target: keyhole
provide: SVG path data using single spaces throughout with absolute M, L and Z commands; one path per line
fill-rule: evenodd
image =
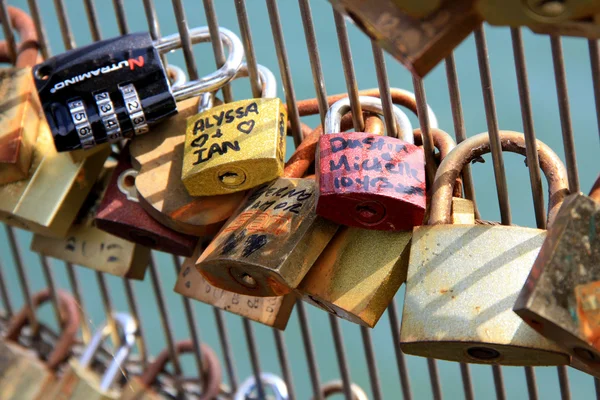
M 385 207 L 380 203 L 376 201 L 364 201 L 355 205 L 353 216 L 359 223 L 364 224 L 375 224 L 381 222 L 385 218 L 386 212 Z
M 228 170 L 220 172 L 218 175 L 219 180 L 223 185 L 231 187 L 235 187 L 240 185 L 244 183 L 246 179 L 246 175 L 243 171 L 236 169 L 233 170 L 229 169 Z
M 526 0 L 527 5 L 532 11 L 541 16 L 550 18 L 554 18 L 559 17 L 567 11 L 566 0 Z
M 367 205 L 360 205 L 356 207 L 356 209 L 361 218 L 368 220 L 371 219 L 377 215 L 377 211 L 371 207 Z
M 580 358 L 594 362 L 599 362 L 600 360 L 594 353 L 587 349 L 579 347 L 573 347 L 573 352 Z
M 472 347 L 467 350 L 468 355 L 476 359 L 480 360 L 489 361 L 494 360 L 500 357 L 500 353 L 497 350 L 485 347 Z

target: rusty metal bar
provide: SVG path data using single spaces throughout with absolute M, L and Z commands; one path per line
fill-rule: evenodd
M 8 290 L 6 286 L 6 283 L 3 266 L 0 259 L 0 296 L 2 300 L 3 305 L 6 318 L 11 318 L 14 313 Z
M 57 294 L 56 289 L 56 285 L 55 280 L 50 267 L 47 257 L 40 254 L 39 257 L 46 285 L 49 290 L 50 295 L 50 299 L 57 323 L 60 332 L 63 332 L 64 328 L 63 323 L 61 316 L 61 312 Z
M 539 398 L 537 389 L 536 378 L 535 372 L 533 367 L 527 366 L 528 367 L 524 367 L 528 389 L 529 399 L 532 400 L 536 400 Z
M 558 366 L 557 369 L 562 400 L 570 400 L 571 398 L 570 389 L 570 385 L 568 375 L 567 366 Z
M 5 227 L 9 243 L 19 280 L 24 300 L 30 312 L 30 325 L 33 332 L 38 332 L 39 324 L 32 301 L 31 292 L 27 275 L 24 267 L 20 250 L 12 227 L 5 225 Z
M 381 391 L 380 382 L 377 369 L 377 363 L 373 346 L 371 335 L 371 331 L 366 326 L 361 326 L 360 328 L 368 367 L 372 393 L 374 400 L 379 400 L 383 399 Z
M 0 0 L 0 20 L 2 23 L 2 27 L 4 35 L 4 39 L 7 43 L 7 49 L 9 58 L 11 63 L 15 64 L 17 57 L 17 47 L 15 35 L 8 11 L 6 0 Z
M 374 41 L 371 41 L 371 45 L 376 72 L 380 95 L 384 113 L 384 117 L 387 134 L 388 136 L 397 137 L 398 135 L 397 129 L 393 113 L 391 95 L 387 75 L 387 71 L 383 51 Z
M 96 41 L 100 40 L 101 36 L 101 32 L 97 16 L 96 8 L 93 0 L 84 0 L 84 3 L 86 11 L 88 22 L 93 40 Z
M 469 364 L 465 363 L 460 363 L 461 377 L 462 377 L 464 394 L 465 394 L 465 400 L 474 400 L 474 394 Z
M 442 394 L 441 385 L 439 377 L 439 372 L 437 367 L 437 363 L 435 359 L 427 358 L 427 364 L 429 372 L 432 391 L 432 393 L 434 400 L 440 400 L 443 398 Z
M 132 283 L 131 281 L 125 278 L 123 281 L 125 288 L 127 300 L 130 312 L 134 319 L 138 322 L 137 337 L 137 345 L 141 360 L 142 366 L 146 368 L 148 361 L 147 341 L 146 341 L 141 319 L 139 315 L 139 310 Z
M 286 384 L 288 391 L 288 396 L 289 400 L 295 400 L 296 398 L 293 381 L 293 377 L 291 372 L 289 360 L 287 350 L 285 343 L 285 339 L 282 331 L 272 328 L 273 332 L 277 350 L 278 356 L 283 378 Z
M 238 22 L 240 28 L 241 38 L 244 48 L 246 59 L 253 97 L 261 97 L 262 91 L 262 86 L 260 82 L 257 66 L 257 62 L 255 54 L 246 6 L 245 0 L 235 0 L 235 5 Z
M 28 4 L 32 18 L 34 21 L 35 25 L 41 52 L 44 59 L 50 58 L 51 52 L 47 37 L 41 18 L 38 4 L 36 0 L 28 0 Z
M 129 29 L 126 17 L 123 0 L 113 0 L 113 4 L 117 20 L 118 27 L 121 34 L 129 33 Z
M 220 37 L 218 29 L 219 29 L 218 19 L 216 13 L 213 0 L 203 0 L 205 14 L 211 38 L 218 38 Z M 225 63 L 226 59 L 221 40 L 211 40 L 214 55 L 217 68 L 220 68 Z M 221 88 L 224 100 L 227 103 L 233 101 L 233 97 L 231 85 L 228 83 Z
M 221 346 L 225 363 L 225 367 L 228 377 L 230 386 L 232 392 L 236 392 L 238 387 L 238 378 L 235 369 L 234 360 L 231 348 L 229 336 L 223 316 L 223 312 L 219 309 L 215 307 L 212 307 L 214 313 Z
M 336 316 L 329 314 L 328 315 L 330 322 L 335 349 L 343 387 L 343 392 L 347 400 L 348 399 L 353 399 L 351 386 L 352 382 L 343 343 L 342 333 L 339 325 L 339 321 Z
M 105 313 L 108 326 L 110 327 L 112 340 L 115 347 L 121 345 L 120 337 L 116 323 L 114 319 L 112 302 L 108 292 L 106 281 L 103 273 L 99 271 L 96 271 L 97 284 L 98 284 Z
M 313 390 L 313 396 L 314 400 L 324 400 L 323 394 L 322 394 L 319 374 L 314 351 L 314 347 L 305 308 L 303 303 L 301 300 L 297 300 L 296 305 L 301 332 L 307 360 L 309 373 Z
M 261 371 L 258 350 L 257 352 L 256 341 L 254 335 L 253 328 L 250 321 L 246 318 L 243 318 L 243 325 L 248 347 L 252 369 L 256 381 L 257 395 L 259 399 L 265 399 L 266 397 L 264 388 L 263 383 L 261 377 Z
M 62 36 L 65 49 L 70 50 L 76 47 L 75 41 L 64 4 L 64 0 L 54 0 L 54 4 L 56 9 Z
M 506 395 L 505 391 L 503 375 L 501 367 L 497 365 L 492 365 L 492 369 L 497 400 L 506 400 Z
M 183 5 L 182 0 L 172 0 L 173 7 L 175 14 L 178 29 L 181 39 L 182 47 L 186 64 L 188 74 L 191 80 L 196 80 L 199 78 L 195 56 L 193 54 L 191 38 L 187 22 L 187 19 Z
M 144 8 L 148 26 L 149 32 L 153 40 L 159 39 L 161 35 L 160 32 L 160 28 L 155 6 L 153 0 L 143 0 Z M 161 54 L 161 60 L 164 66 L 168 65 L 166 54 Z
M 389 316 L 392 337 L 400 381 L 400 385 L 402 390 L 404 400 L 412 400 L 412 395 L 410 381 L 405 357 L 400 347 L 400 324 L 396 307 L 395 298 L 387 308 L 388 318 Z
M 87 344 L 91 338 L 91 333 L 89 325 L 89 320 L 85 310 L 86 310 L 81 293 L 79 283 L 74 266 L 70 262 L 65 262 L 66 269 L 69 282 L 71 287 L 71 291 L 73 295 L 79 306 L 80 311 L 81 315 L 81 323 L 82 339 L 84 344 Z
M 418 115 L 423 141 L 423 147 L 425 155 L 425 170 L 428 187 L 432 187 L 437 167 L 434 156 L 434 149 L 433 140 L 430 129 L 430 125 L 427 107 L 427 102 L 423 80 L 414 75 L 413 76 L 413 84 L 417 105 Z
M 591 76 L 593 84 L 596 109 L 597 120 L 599 131 L 599 137 L 600 135 L 600 52 L 598 42 L 598 40 L 594 39 L 589 39 L 588 43 L 590 58 L 591 69 L 592 73 Z

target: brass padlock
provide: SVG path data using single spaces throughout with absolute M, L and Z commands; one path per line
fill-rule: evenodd
M 56 383 L 57 370 L 61 367 L 71 354 L 71 349 L 76 340 L 80 324 L 79 306 L 72 296 L 63 291 L 58 291 L 57 295 L 64 328 L 61 335 L 53 345 L 53 350 L 44 360 L 38 355 L 36 350 L 23 347 L 19 343 L 20 336 L 29 319 L 30 310 L 26 307 L 12 318 L 2 342 L 0 342 L 0 398 L 4 400 L 15 399 L 29 399 L 41 400 L 45 399 L 48 392 Z M 32 303 L 35 308 L 50 300 L 51 292 L 47 289 L 35 294 L 32 298 Z M 35 339 L 35 342 L 43 339 Z
M 29 15 L 19 8 L 8 6 L 7 10 L 12 26 L 17 28 L 21 40 L 18 46 L 16 60 L 5 60 L 9 61 L 15 61 L 15 67 L 11 68 L 0 69 L 0 124 L 1 128 L 0 133 L 0 184 L 5 184 L 27 178 L 31 166 L 33 150 L 39 132 L 41 107 L 31 72 L 31 67 L 36 64 L 39 46 L 34 22 Z M 7 58 L 8 46 L 5 42 L 1 50 L 3 58 Z
M 277 96 L 277 86 L 275 78 L 271 71 L 264 66 L 258 65 L 263 86 L 262 98 L 238 101 L 205 110 L 187 120 L 187 125 L 181 178 L 189 194 L 193 196 L 209 196 L 226 194 L 246 190 L 275 179 L 283 173 L 286 140 L 287 109 Z M 247 67 L 238 72 L 235 76 L 246 75 Z
M 514 306 L 514 311 L 535 330 L 555 342 L 572 355 L 573 359 L 581 362 L 585 371 L 600 378 L 600 317 L 598 300 L 600 299 L 600 271 L 598 270 L 600 257 L 600 214 L 600 176 L 588 197 L 579 192 L 566 198 L 552 225 L 526 282 Z
M 137 323 L 130 315 L 123 313 L 113 313 L 113 317 L 118 329 L 120 330 L 121 346 L 114 351 L 112 359 L 103 376 L 98 376 L 91 368 L 95 355 L 103 341 L 109 336 L 111 329 L 108 323 L 104 323 L 95 333 L 79 360 L 71 358 L 67 369 L 48 398 L 55 400 L 107 400 L 120 398 L 122 389 L 118 381 L 123 378 L 125 371 L 122 367 L 126 361 L 136 341 L 137 329 Z
M 143 279 L 150 259 L 150 252 L 148 248 L 113 235 L 94 227 L 94 215 L 113 172 L 114 168 L 105 168 L 99 180 L 83 206 L 77 219 L 69 230 L 65 238 L 53 238 L 35 234 L 31 246 L 31 250 L 44 255 L 114 275 L 134 279 Z
M 154 387 L 157 382 L 158 376 L 164 371 L 166 366 L 171 359 L 169 350 L 167 349 L 162 351 L 146 369 L 141 377 L 134 376 L 122 390 L 122 394 L 119 400 L 154 400 L 169 399 L 173 397 L 160 394 Z M 219 360 L 213 349 L 205 343 L 201 344 L 202 363 L 204 372 L 197 374 L 202 376 L 199 400 L 211 400 L 216 398 L 220 393 L 220 388 L 222 375 Z M 189 339 L 175 343 L 175 351 L 180 355 L 187 353 L 192 353 L 194 350 L 193 342 Z
M 463 141 L 443 160 L 437 172 L 432 191 L 430 224 L 414 228 L 408 271 L 400 343 L 402 350 L 407 354 L 453 361 L 509 365 L 563 365 L 569 363 L 570 358 L 560 347 L 544 338 L 527 325 L 512 311 L 512 307 L 527 277 L 546 235 L 545 230 L 499 225 L 452 225 L 451 200 L 453 187 L 464 166 L 474 159 L 490 151 L 490 139 L 486 132 Z M 546 145 L 537 140 L 540 163 L 549 183 L 549 222 L 551 223 L 568 190 L 566 171 L 558 156 Z M 525 137 L 517 132 L 500 131 L 502 150 L 526 155 Z
M 94 221 L 96 227 L 110 234 L 155 250 L 183 256 L 191 256 L 198 242 L 198 238 L 175 231 L 163 225 L 154 219 L 140 206 L 137 192 L 135 188 L 135 182 L 138 172 L 132 168 L 129 146 L 125 146 L 122 150 L 117 164 L 97 210 Z
M 294 294 L 272 297 L 260 297 L 243 295 L 218 288 L 210 284 L 195 267 L 195 263 L 204 249 L 202 246 L 198 246 L 194 255 L 184 261 L 173 291 L 185 296 L 266 325 L 281 330 L 285 330 L 297 298 Z
M 379 45 L 393 56 L 412 72 L 420 77 L 424 76 L 446 57 L 476 28 L 481 24 L 482 19 L 475 7 L 475 0 L 442 0 L 440 5 L 432 12 L 419 18 L 406 14 L 395 3 L 399 0 L 382 0 L 374 1 L 352 0 L 329 0 L 337 10 L 350 16 L 360 29 Z

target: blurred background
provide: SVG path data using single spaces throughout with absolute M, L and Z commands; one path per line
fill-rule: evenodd
M 562 38 L 581 189 L 587 193 L 599 171 L 599 137 L 587 39 Z M 523 29 L 536 137 L 550 146 L 564 160 L 559 112 L 549 38 Z M 492 27 L 485 26 L 500 129 L 522 131 L 522 119 L 509 29 Z M 314 98 L 315 93 L 305 38 L 297 1 L 278 1 L 296 97 L 300 99 Z M 474 40 L 472 35 L 455 50 L 467 136 L 487 131 L 486 120 Z M 346 88 L 331 6 L 326 0 L 310 0 L 328 95 L 345 92 Z M 514 225 L 536 227 L 528 170 L 521 155 L 504 153 Z M 402 397 L 387 313 L 371 332 L 384 399 L 397 399 Z M 285 99 L 265 1 L 250 0 L 247 5 L 257 61 L 272 70 L 278 78 L 280 98 Z M 307 305 L 321 382 L 338 379 L 340 375 L 327 313 Z M 148 279 L 133 284 L 150 353 L 155 354 L 165 348 L 165 338 L 157 312 L 155 296 Z M 295 310 L 284 333 L 298 399 L 308 399 L 312 392 L 297 314 Z M 172 290 L 176 277 L 170 255 L 155 253 L 170 320 L 176 339 L 187 339 L 188 331 L 181 300 Z M 425 79 L 427 99 L 437 116 L 442 129 L 453 135 L 454 130 L 444 64 L 440 63 Z M 474 164 L 473 171 L 478 206 L 484 220 L 500 220 L 491 156 L 487 154 L 484 164 Z M 348 22 L 349 32 L 359 89 L 376 88 L 377 82 L 370 40 Z M 370 393 L 369 376 L 359 327 L 340 320 L 352 380 Z M 234 353 L 235 368 L 240 382 L 252 373 L 241 317 L 226 313 L 226 322 Z M 77 272 L 84 297 L 86 314 L 93 328 L 101 323 L 105 316 L 94 271 L 78 268 Z M 262 325 L 253 324 L 262 370 L 281 374 L 272 332 Z M 416 400 L 432 398 L 430 379 L 425 358 L 407 356 L 411 389 Z M 0 260 L 15 308 L 23 305 L 14 264 L 4 229 L 0 229 Z M 37 255 L 29 251 L 31 235 L 24 231 L 16 230 L 32 293 L 45 286 Z M 77 46 L 86 45 L 92 41 L 82 0 L 64 0 Z M 222 356 L 222 351 L 211 307 L 194 301 L 200 337 Z M 450 398 L 464 397 L 459 364 L 438 361 L 443 396 Z M 55 9 L 51 1 L 40 1 L 40 7 L 53 54 L 63 52 L 64 48 Z M 528 398 L 524 369 L 520 367 L 503 367 L 505 390 L 509 399 Z M 476 398 L 492 398 L 495 393 L 491 366 L 470 365 Z M 559 399 L 560 391 L 556 368 L 536 368 L 539 397 L 545 399 Z M 103 38 L 116 37 L 119 33 L 112 1 L 100 0 L 95 2 Z M 569 368 L 570 388 L 573 399 L 591 398 L 595 392 L 593 378 Z M 147 31 L 148 27 L 141 0 L 124 0 L 130 32 Z M 411 74 L 387 54 L 386 61 L 390 86 L 413 90 Z M 155 0 L 162 35 L 177 33 L 177 27 L 171 0 Z M 219 24 L 240 35 L 233 0 L 214 1 Z M 215 69 L 212 47 L 207 43 L 193 46 L 201 76 Z M 106 274 L 114 309 L 127 311 L 124 287 L 121 279 Z M 190 28 L 207 24 L 201 1 L 187 0 L 184 4 Z M 52 259 L 52 270 L 60 287 L 69 289 L 64 262 Z M 241 79 L 233 83 L 234 96 L 237 100 L 252 97 L 248 80 Z M 182 52 L 178 51 L 169 56 L 169 62 L 186 69 Z M 50 306 L 44 306 L 41 319 L 55 327 Z M 183 359 L 184 366 L 191 375 L 195 367 L 190 355 Z M 27 0 L 9 0 L 8 4 L 28 10 Z M 398 310 L 402 310 L 404 287 L 396 295 Z M 319 122 L 318 117 L 309 117 L 302 120 L 314 128 Z M 288 136 L 288 157 L 293 153 L 293 143 Z M 411 115 L 414 127 L 419 126 L 417 118 Z

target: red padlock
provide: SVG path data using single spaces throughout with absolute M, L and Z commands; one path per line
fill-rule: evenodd
M 316 208 L 316 213 L 339 224 L 369 229 L 397 231 L 409 230 L 422 223 L 426 206 L 426 192 L 424 150 L 414 144 L 413 132 L 407 117 L 399 108 L 393 106 L 396 122 L 399 126 L 398 132 L 402 134 L 402 139 L 365 133 L 338 133 L 341 117 L 350 110 L 349 98 L 345 98 L 334 103 L 328 111 L 325 121 L 325 134 L 320 138 L 317 150 L 318 157 L 317 176 L 319 191 Z M 362 108 L 372 112 L 383 113 L 381 99 L 365 96 L 359 96 Z

